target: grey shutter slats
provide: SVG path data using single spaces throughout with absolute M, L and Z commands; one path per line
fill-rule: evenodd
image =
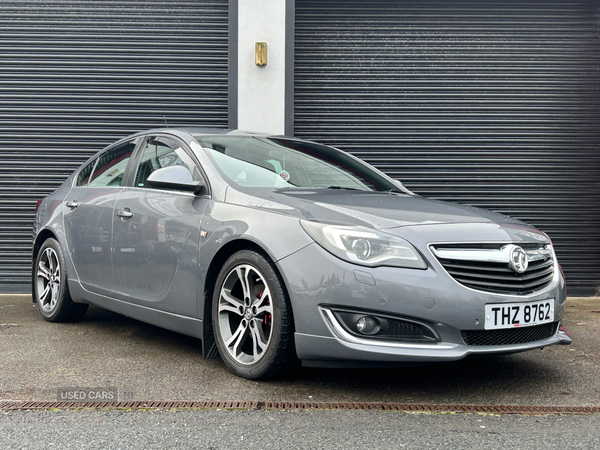
M 0 289 L 29 284 L 30 270 L 31 229 L 36 201 L 55 189 L 67 176 L 92 154 L 119 138 L 140 130 L 165 125 L 165 116 L 169 125 L 227 127 L 228 55 L 228 0 L 192 1 L 93 1 L 45 0 L 22 2 L 0 2 Z
M 600 288 L 600 72 L 599 3 L 591 1 L 415 1 L 326 1 L 296 0 L 294 131 L 298 136 L 338 146 L 362 158 L 404 182 L 412 190 L 426 196 L 484 207 L 525 220 L 551 235 L 572 292 L 590 294 Z

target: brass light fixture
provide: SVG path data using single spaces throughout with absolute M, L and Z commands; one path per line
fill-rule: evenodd
M 255 64 L 258 66 L 266 66 L 267 64 L 267 43 L 265 42 L 256 42 L 255 45 Z

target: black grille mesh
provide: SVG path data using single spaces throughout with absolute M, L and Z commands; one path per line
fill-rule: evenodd
M 518 344 L 534 342 L 552 337 L 557 332 L 558 322 L 528 327 L 493 330 L 466 330 L 461 331 L 462 337 L 466 345 L 477 346 L 492 346 Z
M 397 338 L 426 339 L 431 339 L 431 332 L 427 329 L 421 325 L 415 323 L 403 321 L 396 320 L 392 320 L 388 319 L 389 327 L 386 336 Z

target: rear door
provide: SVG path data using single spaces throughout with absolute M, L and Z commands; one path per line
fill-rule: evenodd
M 184 143 L 168 137 L 154 136 L 146 139 L 140 148 L 140 153 L 132 185 L 124 188 L 115 206 L 113 236 L 114 248 L 113 263 L 114 298 L 155 309 L 191 317 L 197 317 L 196 285 L 197 281 L 199 230 L 203 213 L 208 201 L 208 196 L 198 196 L 188 192 L 150 188 L 146 181 L 149 175 L 157 169 L 174 165 L 181 165 L 188 168 L 196 181 L 204 181 L 199 167 Z
M 74 187 L 65 199 L 66 205 L 64 219 L 65 234 L 69 253 L 82 286 L 89 291 L 102 294 L 110 294 L 112 290 L 112 238 L 113 212 L 116 201 L 121 191 L 125 172 L 135 147 L 135 141 L 131 140 L 107 150 L 92 161 L 79 173 Z

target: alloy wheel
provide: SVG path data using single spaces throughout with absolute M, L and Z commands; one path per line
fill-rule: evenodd
M 256 363 L 263 357 L 269 346 L 273 330 L 273 304 L 270 291 L 265 278 L 259 270 L 248 264 L 241 264 L 234 267 L 227 275 L 220 291 L 218 303 L 218 309 L 219 331 L 226 350 L 233 359 L 240 364 L 247 365 Z
M 55 309 L 59 299 L 61 278 L 61 269 L 59 259 L 55 250 L 51 247 L 47 247 L 40 256 L 37 268 L 37 291 L 39 298 L 39 307 L 43 309 L 45 313 L 50 313 Z

